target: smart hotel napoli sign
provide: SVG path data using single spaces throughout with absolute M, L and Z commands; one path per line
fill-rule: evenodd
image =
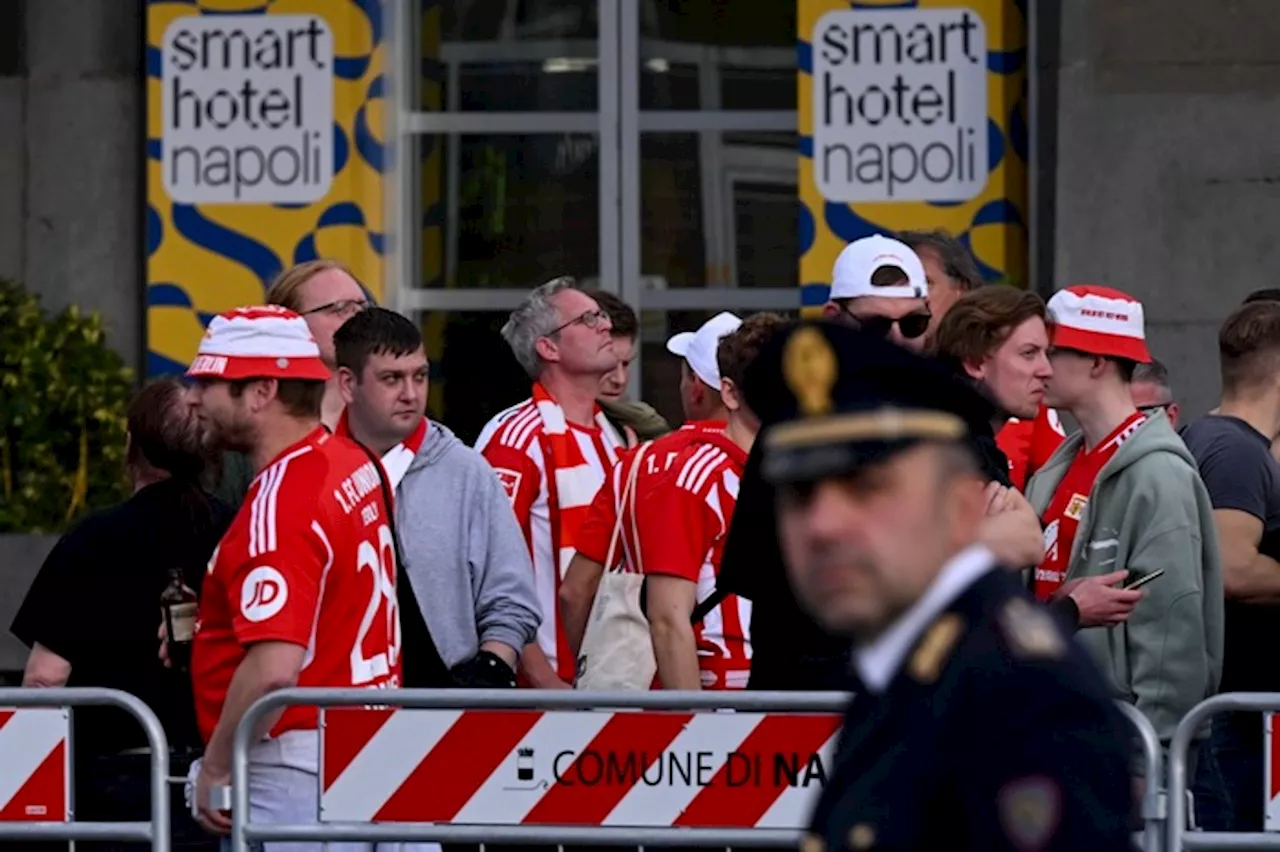
M 333 34 L 324 19 L 313 15 L 213 15 L 177 18 L 166 31 L 162 51 L 163 181 L 173 202 L 188 204 L 233 203 L 276 204 L 306 204 L 323 198 L 333 180 Z
M 818 188 L 826 200 L 842 202 L 965 202 L 981 194 L 988 177 L 986 29 L 980 16 L 968 8 L 833 11 L 820 18 L 812 34 L 813 64 L 813 160 Z

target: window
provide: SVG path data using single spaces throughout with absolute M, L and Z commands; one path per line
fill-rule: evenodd
M 387 207 L 405 241 L 391 240 L 388 296 L 394 308 L 421 319 L 445 388 L 432 396 L 432 411 L 463 431 L 519 398 L 527 382 L 498 363 L 515 366 L 495 332 L 529 288 L 563 273 L 619 294 L 645 317 L 642 352 L 632 372 L 633 394 L 657 394 L 664 413 L 679 419 L 678 403 L 661 396 L 671 377 L 663 337 L 717 311 L 791 310 L 799 306 L 795 138 L 795 0 L 758 0 L 749 16 L 731 14 L 722 0 L 446 0 L 422 10 L 417 0 L 387 0 L 397 21 L 393 67 L 421 69 L 408 91 L 397 128 L 402 149 L 413 151 L 389 185 L 401 190 Z M 464 400 L 457 387 L 475 394 L 475 403 Z

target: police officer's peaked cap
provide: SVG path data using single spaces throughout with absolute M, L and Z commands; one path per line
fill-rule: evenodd
M 846 473 L 923 441 L 957 442 L 971 446 L 972 437 L 987 428 L 996 409 L 974 386 L 934 359 L 918 355 L 877 336 L 829 321 L 805 321 L 774 337 L 760 353 L 745 377 L 745 398 L 765 423 L 762 474 L 774 483 L 805 481 Z

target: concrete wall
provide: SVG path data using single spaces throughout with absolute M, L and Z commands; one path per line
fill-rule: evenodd
M 1057 286 L 1094 281 L 1123 288 L 1144 301 L 1152 352 L 1168 364 L 1187 417 L 1199 416 L 1214 405 L 1218 392 L 1216 333 L 1223 318 L 1253 289 L 1280 285 L 1280 74 L 1275 58 L 1280 29 L 1274 0 L 1237 0 L 1207 3 L 1191 0 L 1061 0 L 1058 84 L 1054 273 Z
M 141 36 L 142 0 L 5 0 L 0 6 L 0 29 L 10 33 L 8 59 L 0 61 L 0 276 L 17 279 L 42 296 L 47 307 L 55 311 L 71 303 L 103 313 L 112 345 L 135 367 L 142 348 L 141 138 L 143 117 Z

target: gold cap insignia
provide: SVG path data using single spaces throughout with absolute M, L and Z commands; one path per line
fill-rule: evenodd
M 1062 634 L 1049 613 L 1020 598 L 1014 598 L 1006 603 L 1000 613 L 999 619 L 1012 650 L 1018 656 L 1025 658 L 1059 658 L 1065 653 L 1066 647 Z
M 783 355 L 783 374 L 788 387 L 796 397 L 801 411 L 808 416 L 824 414 L 832 411 L 831 391 L 838 377 L 838 360 L 829 342 L 821 332 L 812 327 L 803 327 L 795 332 L 786 343 Z
M 1033 776 L 1014 780 L 1003 787 L 997 794 L 997 806 L 1000 823 L 1007 837 L 1017 849 L 1043 849 L 1055 833 L 1061 818 L 1061 794 L 1056 782 L 1046 776 Z
M 876 839 L 875 831 L 873 827 L 865 823 L 860 823 L 852 828 L 849 833 L 848 838 L 851 849 L 856 850 L 865 850 L 870 849 L 874 846 Z
M 964 628 L 964 620 L 957 613 L 947 613 L 940 617 L 928 630 L 917 646 L 909 662 L 908 669 L 912 677 L 922 683 L 932 683 L 937 677 Z

